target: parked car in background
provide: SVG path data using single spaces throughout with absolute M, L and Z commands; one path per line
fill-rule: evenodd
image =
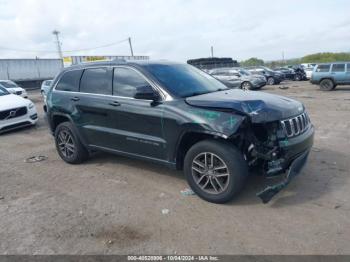
M 14 94 L 18 95 L 24 98 L 28 98 L 28 94 L 27 94 L 26 90 L 19 86 L 14 82 L 10 80 L 0 80 L 0 85 L 5 88 L 11 93 Z
M 328 91 L 332 90 L 338 85 L 346 85 L 350 84 L 350 62 L 338 62 L 334 63 L 325 63 L 316 65 L 312 73 L 310 83 L 319 85 L 321 90 Z
M 47 93 L 51 85 L 52 81 L 53 80 L 45 80 L 42 82 L 41 89 L 41 93 L 44 99 L 45 102 L 47 94 Z
M 313 70 L 315 68 L 304 68 L 305 73 L 306 75 L 306 79 L 309 80 L 311 79 Z
M 191 188 L 200 197 L 213 203 L 226 203 L 239 193 L 247 179 L 250 170 L 256 170 L 266 177 L 281 175 L 287 172 L 286 178 L 274 185 L 270 185 L 258 194 L 264 203 L 268 202 L 272 197 L 289 184 L 290 180 L 300 172 L 306 161 L 313 142 L 314 129 L 303 104 L 295 100 L 262 92 L 244 91 L 237 89 L 229 89 L 218 80 L 204 72 L 190 65 L 163 61 L 128 61 L 112 61 L 112 62 L 84 64 L 63 69 L 55 79 L 47 95 L 47 116 L 59 156 L 67 163 L 78 164 L 87 159 L 92 151 L 103 151 L 151 161 L 184 171 L 187 180 Z
M 35 125 L 38 119 L 37 111 L 34 104 L 29 100 L 13 94 L 6 89 L 0 86 L 0 134 L 5 132 L 26 126 Z
M 285 79 L 292 80 L 296 80 L 296 74 L 294 70 L 290 68 L 282 67 L 278 67 L 280 68 L 274 68 L 274 71 L 279 72 L 283 74 Z
M 240 68 L 234 68 L 219 68 L 210 70 L 208 73 L 217 79 L 230 88 L 238 88 L 248 90 L 257 90 L 261 88 L 266 85 L 266 78 L 261 75 L 253 75 L 248 71 L 244 69 Z
M 252 67 L 246 67 L 245 69 L 252 73 L 252 74 L 256 74 L 265 76 L 268 85 L 280 84 L 279 83 L 284 80 L 284 76 L 282 73 L 274 71 L 273 70 L 263 66 L 254 66 Z

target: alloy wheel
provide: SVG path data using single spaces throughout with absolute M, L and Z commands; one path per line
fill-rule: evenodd
M 251 85 L 250 84 L 249 82 L 244 82 L 242 85 L 242 90 L 250 90 Z
M 75 146 L 73 138 L 70 132 L 66 130 L 61 130 L 58 135 L 57 140 L 58 147 L 63 156 L 69 158 L 75 153 Z
M 230 175 L 228 168 L 224 161 L 218 156 L 210 152 L 204 152 L 197 155 L 192 162 L 192 175 L 195 182 L 199 188 L 207 193 L 212 194 L 219 194 L 223 192 L 227 189 L 229 183 Z

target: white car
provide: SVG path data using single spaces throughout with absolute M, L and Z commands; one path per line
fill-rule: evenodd
M 0 86 L 0 134 L 11 130 L 27 126 L 35 125 L 38 120 L 37 112 L 34 104 L 29 100 L 21 97 L 17 95 L 12 94 L 7 91 L 8 90 Z
M 20 87 L 14 82 L 10 80 L 0 80 L 0 86 L 1 86 L 7 89 L 10 93 L 18 95 L 25 98 L 28 98 L 28 94 L 27 94 L 26 90 Z
M 306 74 L 306 77 L 308 80 L 311 79 L 313 70 L 313 68 L 305 68 L 304 70 Z
M 42 82 L 41 89 L 41 93 L 44 99 L 45 100 L 46 100 L 47 92 L 49 91 L 49 87 L 50 88 L 53 81 L 54 80 L 45 80 Z

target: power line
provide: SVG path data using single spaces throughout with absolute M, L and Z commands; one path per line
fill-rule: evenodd
M 125 42 L 129 40 L 128 38 L 125 39 L 104 45 L 88 48 L 79 49 L 71 50 L 61 50 L 65 53 L 70 53 L 75 52 L 92 50 L 97 49 L 103 48 L 119 44 L 123 42 Z M 0 49 L 14 51 L 20 52 L 24 52 L 43 53 L 55 53 L 58 51 L 56 50 L 32 50 L 18 49 L 6 47 L 0 46 Z

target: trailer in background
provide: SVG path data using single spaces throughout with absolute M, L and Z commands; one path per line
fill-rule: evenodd
M 239 65 L 239 63 L 231 58 L 225 58 L 209 57 L 211 58 L 206 58 L 192 59 L 188 60 L 187 63 L 196 67 L 200 69 L 205 71 L 216 68 L 229 67 L 238 67 Z
M 64 57 L 63 62 L 64 60 L 64 67 L 65 67 L 78 64 L 91 62 L 102 61 L 109 61 L 117 59 L 126 60 L 149 60 L 149 57 L 147 56 L 107 56 L 101 55 L 99 56 L 74 56 Z

